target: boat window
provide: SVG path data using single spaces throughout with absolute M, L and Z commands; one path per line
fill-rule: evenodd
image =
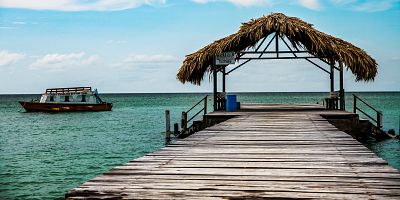
M 54 100 L 54 96 L 50 96 L 50 101 L 53 102 Z
M 86 95 L 82 95 L 82 99 L 81 102 L 86 102 Z
M 65 96 L 65 102 L 69 102 L 69 96 Z

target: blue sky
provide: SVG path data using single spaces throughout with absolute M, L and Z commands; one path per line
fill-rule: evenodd
M 348 41 L 368 52 L 379 64 L 378 74 L 374 82 L 355 82 L 355 77 L 348 71 L 345 75 L 345 90 L 350 91 L 400 91 L 400 0 L 394 0 L 286 0 L 282 1 L 274 0 L 56 0 L 0 0 L 0 85 L 0 94 L 17 93 L 40 93 L 50 87 L 91 86 L 98 87 L 100 92 L 212 92 L 212 87 L 207 76 L 201 86 L 182 84 L 176 80 L 176 74 L 186 55 L 196 51 L 205 45 L 235 32 L 239 29 L 240 23 L 275 12 L 281 12 L 289 16 L 298 17 L 314 25 L 316 29 Z M 227 76 L 227 91 L 264 91 L 268 92 L 281 91 L 329 91 L 329 76 L 312 65 L 303 61 L 253 61 Z

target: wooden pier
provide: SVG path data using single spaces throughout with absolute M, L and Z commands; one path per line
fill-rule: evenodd
M 320 115 L 329 114 L 345 115 L 346 111 L 331 111 L 320 109 L 316 106 L 297 106 L 261 105 L 244 107 L 244 112 L 227 113 L 217 112 L 209 115 L 230 115 L 234 117 L 167 146 L 159 150 L 120 166 L 71 190 L 64 196 L 68 199 L 223 199 L 400 199 L 400 175 L 399 171 L 387 165 L 387 162 L 377 156 L 367 148 L 346 133 L 339 130 Z

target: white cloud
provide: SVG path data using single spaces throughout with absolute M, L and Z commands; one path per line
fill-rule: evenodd
M 400 57 L 398 56 L 393 56 L 395 57 L 391 57 L 390 60 L 395 61 L 400 61 Z
M 309 9 L 314 10 L 319 10 L 321 7 L 318 1 L 319 0 L 298 0 L 298 3 L 303 6 Z
M 319 0 L 289 0 L 285 1 L 273 0 L 192 0 L 193 2 L 202 4 L 216 2 L 226 2 L 231 3 L 237 6 L 242 6 L 246 7 L 253 6 L 272 6 L 278 4 L 297 4 L 309 9 L 314 10 L 321 10 L 323 6 L 321 5 L 327 2 Z M 361 0 L 330 0 L 335 6 L 347 8 L 358 11 L 372 12 L 381 11 L 387 10 L 393 8 L 396 4 L 400 2 L 400 0 L 367 0 L 369 1 Z
M 174 56 L 168 55 L 156 54 L 158 55 L 131 55 L 123 61 L 133 63 L 165 63 L 177 61 L 177 60 Z
M 1 0 L 0 7 L 7 8 L 17 8 L 39 10 L 48 10 L 71 11 L 87 11 L 89 10 L 102 11 L 123 10 L 138 7 L 142 5 L 161 5 L 166 3 L 166 0 L 85 0 L 81 1 L 77 0 L 19 0 Z
M 167 0 L 28 0 L 0 0 L 0 8 L 17 8 L 39 10 L 77 11 L 107 11 L 122 10 L 134 8 L 144 5 L 149 5 L 154 6 L 167 4 Z M 272 6 L 278 4 L 290 4 L 295 3 L 312 10 L 321 10 L 323 4 L 327 2 L 319 0 L 288 0 L 284 1 L 278 0 L 190 0 L 193 2 L 201 4 L 216 2 L 227 2 L 239 6 L 247 7 L 254 6 Z M 400 0 L 369 0 L 367 1 L 363 0 L 330 0 L 334 5 L 360 11 L 371 12 L 382 11 L 390 9 L 400 2 Z M 22 24 L 25 22 L 19 23 L 14 24 Z
M 25 56 L 24 54 L 16 53 L 12 53 L 5 50 L 0 50 L 0 66 L 6 66 L 16 62 L 24 58 Z
M 202 4 L 214 2 L 226 2 L 231 3 L 237 6 L 242 6 L 246 7 L 255 6 L 272 6 L 276 4 L 282 3 L 284 1 L 272 0 L 192 0 L 193 2 Z M 291 0 L 290 3 L 296 3 L 300 5 L 309 9 L 315 10 L 319 10 L 321 6 L 320 5 L 318 1 L 319 0 Z
M 347 4 L 356 2 L 358 0 L 332 0 L 333 3 L 339 5 L 346 5 Z
M 54 53 L 56 54 L 48 54 L 38 59 L 32 64 L 31 63 L 30 69 L 37 70 L 58 71 L 63 71 L 69 68 L 79 67 L 91 65 L 96 63 L 100 60 L 99 56 L 95 55 L 86 56 L 86 54 L 82 52 L 79 53 L 61 54 Z
M 194 2 L 203 4 L 206 3 L 210 2 L 212 0 L 191 0 Z
M 109 40 L 105 43 L 110 44 L 115 44 L 119 45 L 120 44 L 124 44 L 128 42 L 124 40 Z
M 16 27 L 6 26 L 0 26 L 0 29 L 8 29 L 6 30 L 16 29 Z
M 376 12 L 388 10 L 392 8 L 397 4 L 400 3 L 400 0 L 371 0 L 367 1 L 359 0 L 332 0 L 332 1 L 335 5 L 340 6 L 351 8 L 353 10 L 367 12 Z
M 19 21 L 14 21 L 13 24 L 18 25 L 25 25 L 26 23 L 27 22 Z
M 390 9 L 398 1 L 384 0 L 381 0 L 377 1 L 369 1 L 361 3 L 357 5 L 354 6 L 355 10 L 360 11 L 374 12 L 383 11 Z
M 97 64 L 99 62 L 100 58 L 98 55 L 92 55 L 90 56 L 85 59 L 83 59 L 81 63 L 84 65 L 90 65 Z
M 157 55 L 140 55 L 132 54 L 126 58 L 121 62 L 114 65 L 116 67 L 125 69 L 129 69 L 135 66 L 142 65 L 151 65 L 158 66 L 161 64 L 163 64 L 177 62 L 178 60 L 177 58 L 171 55 L 155 54 Z
M 217 2 L 228 2 L 233 4 L 237 6 L 241 6 L 248 7 L 253 6 L 268 5 L 272 5 L 273 0 L 191 0 L 196 3 L 206 4 L 204 3 Z

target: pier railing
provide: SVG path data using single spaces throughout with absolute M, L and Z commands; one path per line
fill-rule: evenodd
M 173 133 L 176 138 L 184 138 L 191 134 L 200 130 L 204 127 L 204 125 L 203 121 L 194 121 L 188 128 L 188 124 L 193 120 L 200 114 L 202 113 L 207 114 L 207 105 L 208 95 L 206 95 L 189 109 L 185 112 L 182 112 L 181 127 L 181 131 L 178 130 L 178 123 L 174 123 L 174 131 Z M 166 125 L 165 140 L 166 144 L 169 144 L 171 139 L 170 120 L 170 112 L 171 111 L 167 110 L 165 111 Z M 188 119 L 188 114 L 196 110 L 199 110 L 194 114 Z M 195 108 L 202 105 L 203 106 L 200 110 L 196 109 Z
M 353 113 L 357 113 L 357 111 L 361 112 L 363 114 L 371 120 L 376 123 L 376 128 L 377 126 L 380 130 L 382 127 L 382 116 L 383 116 L 382 112 L 376 109 L 363 100 L 359 97 L 354 94 L 353 95 Z M 362 109 L 362 108 L 357 106 L 357 103 L 360 102 L 365 105 L 372 110 L 376 112 L 376 118 L 371 116 L 372 115 L 367 114 L 367 112 L 363 110 Z
M 182 127 L 181 134 L 184 134 L 193 127 L 193 124 L 188 127 L 188 124 L 193 120 L 201 113 L 207 114 L 207 103 L 208 95 L 207 95 L 204 97 L 195 104 L 189 109 L 186 112 L 182 112 L 181 129 Z M 188 119 L 188 114 L 192 111 L 194 111 L 194 107 L 195 108 L 200 105 L 203 105 L 203 107 L 194 114 Z M 203 104 L 200 103 L 204 102 L 203 103 Z

